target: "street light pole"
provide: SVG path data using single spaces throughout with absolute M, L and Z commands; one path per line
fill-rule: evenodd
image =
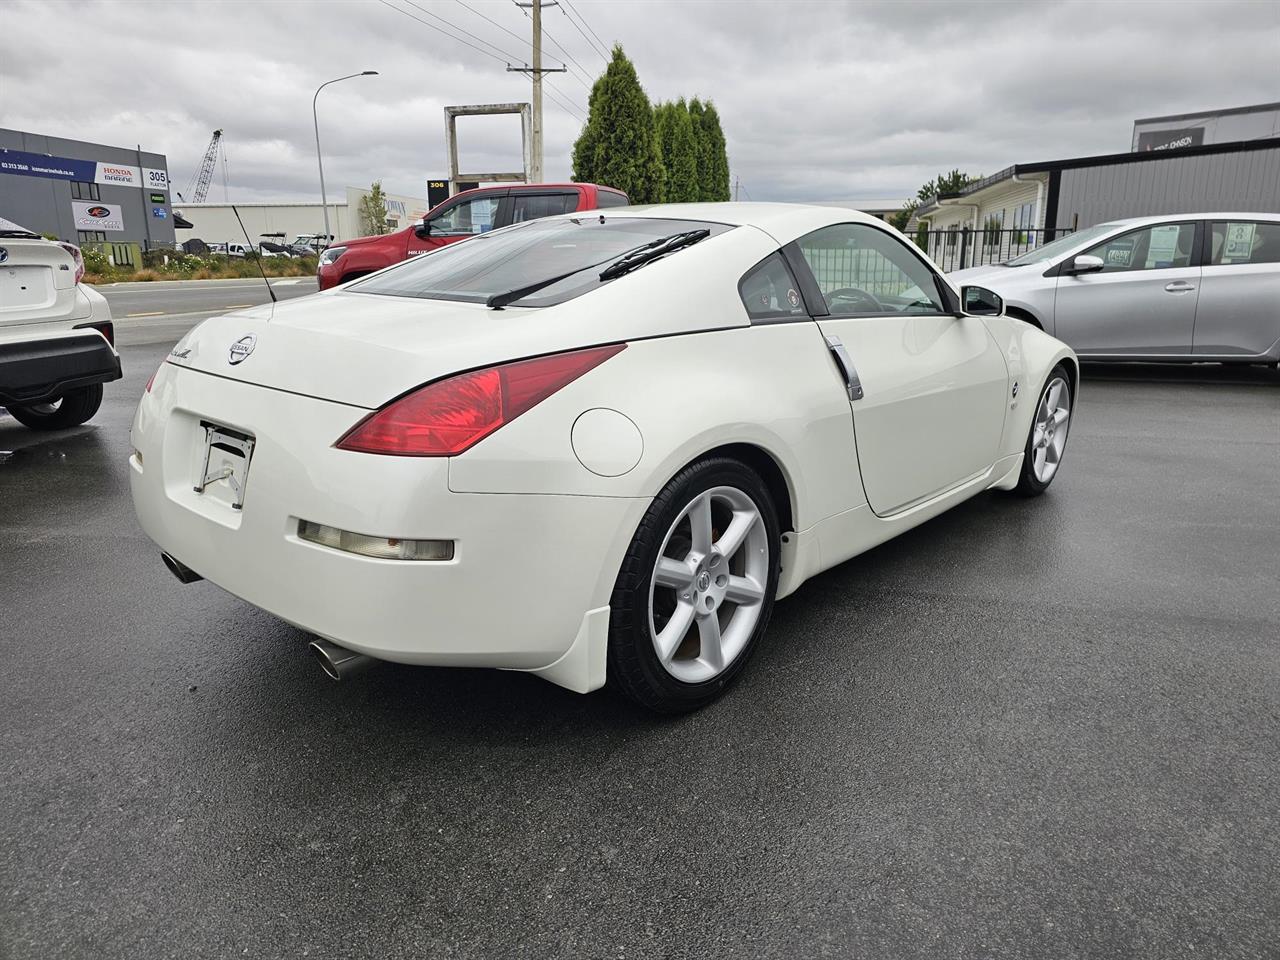
M 357 77 L 378 75 L 377 71 L 368 70 L 360 73 L 349 75 L 331 80 L 321 84 L 317 89 L 313 98 L 313 116 L 317 153 L 317 159 L 322 197 L 322 206 L 324 221 L 324 242 L 327 247 L 332 238 L 330 228 L 327 205 L 327 197 L 324 180 L 323 167 L 318 124 L 317 102 L 320 91 L 328 85 Z

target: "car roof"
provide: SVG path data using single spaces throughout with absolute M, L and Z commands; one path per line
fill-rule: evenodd
M 822 205 L 763 202 L 707 202 L 703 203 L 672 203 L 608 208 L 589 212 L 608 217 L 622 216 L 642 218 L 705 221 L 733 226 L 752 226 L 770 235 L 783 244 L 821 227 L 842 222 L 864 223 L 893 232 L 892 226 L 880 219 L 853 209 Z M 583 217 L 585 212 L 580 211 L 547 219 L 570 219 Z
M 1216 212 L 1178 213 L 1119 219 L 1100 222 L 1098 226 L 1118 228 L 1173 221 L 1200 220 L 1247 220 L 1280 222 L 1280 213 L 1256 212 Z

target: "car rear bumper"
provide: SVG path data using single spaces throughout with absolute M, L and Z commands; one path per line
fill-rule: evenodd
M 253 386 L 165 364 L 140 405 L 132 433 L 135 453 L 129 462 L 133 499 L 141 527 L 163 550 L 221 588 L 309 632 L 372 657 L 406 663 L 546 670 L 570 652 L 590 612 L 607 608 L 621 558 L 647 504 L 643 498 L 452 493 L 448 486 L 448 459 L 375 456 L 333 449 L 333 442 L 366 413 L 363 409 Z M 232 509 L 224 490 L 193 491 L 193 481 L 203 465 L 204 420 L 254 436 L 242 510 Z M 299 539 L 302 519 L 372 536 L 454 541 L 454 558 L 447 561 L 376 560 Z M 580 690 L 601 685 L 602 669 L 593 682 L 548 671 L 548 678 Z
M 76 388 L 116 380 L 122 376 L 119 356 L 103 335 L 95 330 L 75 330 L 30 340 L 13 340 L 0 343 L 0 406 L 25 405 L 52 400 Z

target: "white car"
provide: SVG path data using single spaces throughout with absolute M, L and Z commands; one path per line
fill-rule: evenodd
M 691 204 L 628 208 L 535 220 L 480 236 L 318 295 L 208 320 L 181 340 L 150 382 L 135 417 L 130 474 L 138 518 L 180 580 L 206 579 L 319 637 L 312 647 L 331 676 L 341 677 L 370 657 L 405 663 L 496 667 L 528 671 L 582 693 L 610 683 L 654 710 L 685 711 L 715 698 L 741 669 L 764 632 L 774 603 L 811 577 L 989 488 L 1039 494 L 1052 482 L 1061 461 L 1078 386 L 1077 360 L 1066 345 L 1018 320 L 961 312 L 962 298 L 899 232 L 864 214 L 823 207 L 763 204 Z M 965 289 L 973 309 L 999 314 L 980 287 Z
M 109 306 L 99 293 L 80 282 L 85 270 L 79 248 L 71 244 L 49 241 L 6 220 L 0 220 L 0 405 L 29 429 L 54 430 L 77 426 L 89 420 L 100 409 L 104 383 L 121 378 L 120 358 L 114 347 L 114 332 Z

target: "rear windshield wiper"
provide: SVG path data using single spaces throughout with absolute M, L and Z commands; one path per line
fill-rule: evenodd
M 703 228 L 660 238 L 633 249 L 611 263 L 600 273 L 600 280 L 607 281 L 682 247 L 698 242 L 710 234 L 710 230 Z M 488 308 L 499 309 L 534 293 L 578 274 L 599 266 L 606 261 L 599 261 L 535 283 L 490 296 L 485 302 Z
M 604 281 L 613 279 L 639 267 L 662 257 L 678 249 L 697 243 L 711 234 L 707 227 L 668 236 L 652 242 L 620 258 L 600 273 L 599 280 Z

